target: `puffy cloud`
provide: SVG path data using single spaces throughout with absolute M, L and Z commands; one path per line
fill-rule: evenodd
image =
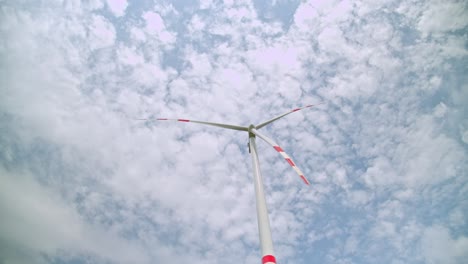
M 118 263 L 125 263 L 134 261 L 146 264 L 149 260 L 143 249 L 130 241 L 120 238 L 110 230 L 107 230 L 101 226 L 94 226 L 87 224 L 76 210 L 58 196 L 55 190 L 43 186 L 37 182 L 28 174 L 11 173 L 2 169 L 0 175 L 2 180 L 0 210 L 4 216 L 0 230 L 0 242 L 14 247 L 1 250 L 3 261 L 15 261 L 19 258 L 29 258 L 28 262 L 32 263 L 36 261 L 45 260 L 43 256 L 52 256 L 61 250 L 73 254 L 102 258 Z
M 156 35 L 158 40 L 159 41 L 163 43 L 173 43 L 175 40 L 175 35 L 171 32 L 167 31 L 166 26 L 163 19 L 162 19 L 161 15 L 155 12 L 149 11 L 142 15 L 145 20 L 146 27 L 145 28 L 146 33 L 152 35 Z
M 421 249 L 426 262 L 429 263 L 461 263 L 467 256 L 466 248 L 468 245 L 468 237 L 464 236 L 459 237 L 455 238 L 451 236 L 448 229 L 444 227 L 440 226 L 432 226 L 425 229 L 423 235 L 421 239 Z
M 123 16 L 125 13 L 126 9 L 128 6 L 127 0 L 106 0 L 107 5 L 114 15 L 118 17 Z
M 422 32 L 424 36 L 431 34 L 437 34 L 458 30 L 465 28 L 468 24 L 468 20 L 465 15 L 467 10 L 465 6 L 460 6 L 458 2 L 454 1 L 431 1 L 426 4 L 424 10 L 420 18 L 418 25 L 418 29 Z
M 104 48 L 114 44 L 115 43 L 116 33 L 114 27 L 107 19 L 102 16 L 96 15 L 91 16 L 91 23 L 89 27 L 90 33 L 89 39 L 91 42 L 90 48 L 95 49 Z

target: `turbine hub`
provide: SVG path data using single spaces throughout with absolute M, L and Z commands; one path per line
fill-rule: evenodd
M 255 125 L 251 124 L 250 124 L 248 128 L 249 136 L 249 138 L 254 137 L 255 137 L 255 134 L 252 133 L 251 130 L 256 128 Z

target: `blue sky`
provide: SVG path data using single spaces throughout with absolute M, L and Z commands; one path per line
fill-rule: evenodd
M 0 227 L 0 263 L 261 263 L 250 159 L 247 148 L 247 133 L 177 122 L 135 122 L 136 117 L 183 118 L 244 125 L 255 124 L 300 106 L 322 102 L 326 104 L 297 112 L 261 129 L 287 151 L 312 183 L 307 188 L 285 161 L 265 142 L 259 141 L 260 166 L 263 172 L 277 263 L 461 263 L 468 258 L 468 167 L 467 4 L 462 1 L 138 1 L 0 1 Z

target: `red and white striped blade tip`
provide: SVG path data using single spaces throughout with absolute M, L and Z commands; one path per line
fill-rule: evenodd
M 273 147 L 279 154 L 283 156 L 283 157 L 288 163 L 296 172 L 300 177 L 306 185 L 310 185 L 310 183 L 303 174 L 302 172 L 295 164 L 292 160 L 284 151 L 280 146 L 276 145 L 277 146 L 273 146 Z

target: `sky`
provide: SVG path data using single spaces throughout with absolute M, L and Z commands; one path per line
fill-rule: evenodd
M 298 111 L 261 129 L 288 153 L 312 184 L 307 187 L 274 149 L 259 139 L 257 143 L 277 261 L 284 264 L 329 263 L 464 263 L 468 257 L 468 4 L 464 1 L 377 0 L 371 1 L 298 1 L 277 0 L 199 1 L 53 0 L 0 0 L 0 263 L 63 264 L 100 263 L 261 263 L 256 215 L 251 158 L 247 149 L 248 133 L 189 123 L 138 121 L 134 118 L 182 118 L 246 126 L 259 123 L 297 107 L 324 102 L 318 106 Z

